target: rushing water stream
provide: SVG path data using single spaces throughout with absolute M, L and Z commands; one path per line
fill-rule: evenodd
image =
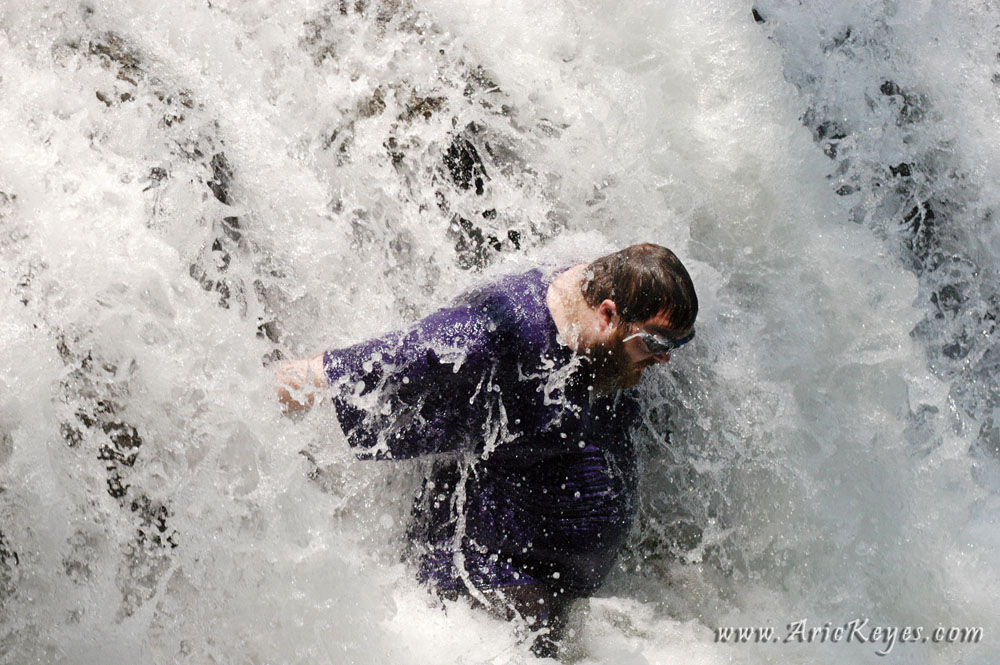
M 1000 655 L 1000 345 L 997 337 L 1000 182 L 1000 9 L 986 2 L 629 2 L 216 0 L 0 0 L 0 663 L 534 663 L 523 633 L 459 601 L 442 604 L 414 580 L 412 565 L 400 559 L 410 504 L 427 462 L 371 463 L 353 459 L 328 407 L 296 420 L 281 416 L 272 388 L 274 364 L 402 327 L 481 281 L 543 261 L 568 263 L 634 242 L 653 241 L 673 248 L 692 272 L 702 302 L 696 341 L 642 383 L 643 507 L 627 548 L 599 597 L 581 604 L 563 657 L 579 663 L 994 663 Z M 774 626 L 783 640 L 792 621 L 835 627 L 864 617 L 872 627 L 981 627 L 978 644 L 824 641 L 734 645 L 717 641 L 719 626 Z

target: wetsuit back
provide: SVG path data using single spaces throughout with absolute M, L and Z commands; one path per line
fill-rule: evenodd
M 444 589 L 473 586 L 483 589 L 541 582 L 571 597 L 591 594 L 608 573 L 632 523 L 636 507 L 637 476 L 636 454 L 629 432 L 637 417 L 637 405 L 628 394 L 592 398 L 579 357 L 560 343 L 545 300 L 550 277 L 536 269 L 470 292 L 450 307 L 434 312 L 409 330 L 325 353 L 325 367 L 341 426 L 359 456 L 390 460 L 445 452 L 418 498 L 412 530 L 422 580 Z

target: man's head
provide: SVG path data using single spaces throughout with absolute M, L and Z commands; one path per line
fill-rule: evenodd
M 645 367 L 670 360 L 669 347 L 692 334 L 699 306 L 693 283 L 681 261 L 669 249 L 649 243 L 631 246 L 593 261 L 583 271 L 581 289 L 585 300 L 595 315 L 599 332 L 592 353 L 595 364 L 595 384 L 604 391 L 628 388 L 637 384 Z

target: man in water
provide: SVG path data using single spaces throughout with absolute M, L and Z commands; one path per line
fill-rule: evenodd
M 286 412 L 312 407 L 318 393 L 330 395 L 348 442 L 362 458 L 401 459 L 443 452 L 415 504 L 410 532 L 419 578 L 450 598 L 465 594 L 504 617 L 520 618 L 541 631 L 533 646 L 537 655 L 554 655 L 571 599 L 592 595 L 607 575 L 632 525 L 637 507 L 637 458 L 629 430 L 639 421 L 639 407 L 628 393 L 648 366 L 669 361 L 671 352 L 693 338 L 698 305 L 693 283 L 679 259 L 665 247 L 643 243 L 552 274 L 537 268 L 473 291 L 403 331 L 288 364 L 279 369 L 277 391 Z

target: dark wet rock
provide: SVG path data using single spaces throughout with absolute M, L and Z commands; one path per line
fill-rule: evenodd
M 898 107 L 897 116 L 897 124 L 902 125 L 917 122 L 923 119 L 927 101 L 925 97 L 921 95 L 905 91 L 893 81 L 887 80 L 882 83 L 879 89 L 882 95 L 891 98 Z
M 171 106 L 176 103 L 185 108 L 190 109 L 195 108 L 195 104 L 190 92 L 183 90 L 179 90 L 172 93 L 168 93 L 162 90 L 154 90 L 155 95 L 164 105 Z
M 923 128 L 920 124 L 933 121 L 929 97 L 900 83 L 898 77 L 885 77 L 865 99 L 874 115 L 892 117 L 890 126 L 851 129 L 835 120 L 845 115 L 830 92 L 816 89 L 823 81 L 804 75 L 793 81 L 809 100 L 827 99 L 825 107 L 816 102 L 802 117 L 817 143 L 835 163 L 830 180 L 837 194 L 864 192 L 851 212 L 853 220 L 869 226 L 919 279 L 920 293 L 917 305 L 927 307 L 928 314 L 910 333 L 926 347 L 929 367 L 936 376 L 951 383 L 950 396 L 956 407 L 956 416 L 969 431 L 979 430 L 974 477 L 992 491 L 1000 491 L 1000 485 L 986 479 L 1000 477 L 1000 461 L 992 452 L 1000 435 L 990 421 L 995 406 L 1000 406 L 994 369 L 986 359 L 994 357 L 997 295 L 992 266 L 984 266 L 974 257 L 981 256 L 980 240 L 968 231 L 989 224 L 990 211 L 959 202 L 983 200 L 970 178 L 955 165 L 953 146 L 940 138 L 936 127 Z M 870 58 L 878 51 L 881 35 L 863 35 L 849 26 L 820 48 L 835 58 Z M 921 450 L 936 447 L 944 414 L 926 409 L 911 412 L 907 432 Z M 901 155 L 888 164 L 876 164 L 874 154 Z M 995 473 L 985 471 L 987 463 L 996 465 Z M 853 48 L 863 42 L 865 49 Z
M 100 539 L 82 528 L 75 531 L 67 540 L 69 550 L 62 559 L 63 573 L 75 584 L 80 585 L 87 584 L 92 580 L 94 569 L 98 564 L 97 560 L 99 556 Z
M 206 270 L 201 265 L 193 263 L 189 267 L 189 276 L 195 280 L 204 290 L 209 291 L 214 288 L 214 281 L 209 278 Z
M 12 432 L 5 426 L 0 425 L 0 467 L 6 464 L 12 455 L 14 448 L 14 442 Z M 2 494 L 3 490 L 0 486 L 0 494 Z
M 500 92 L 500 88 L 492 76 L 482 67 L 477 65 L 468 70 L 467 81 L 463 94 L 468 97 L 484 92 Z
M 235 291 L 231 283 L 227 280 L 219 280 L 214 283 L 214 290 L 218 295 L 218 305 L 224 309 L 229 309 L 234 293 L 239 294 L 239 292 Z
M 230 204 L 229 191 L 232 180 L 233 174 L 232 168 L 224 154 L 220 152 L 214 155 L 211 160 L 212 178 L 208 183 L 208 185 L 217 200 L 224 204 Z
M 147 177 L 148 186 L 143 189 L 144 192 L 154 188 L 159 187 L 162 182 L 167 179 L 168 175 L 167 170 L 161 167 L 153 167 Z
M 17 569 L 20 565 L 20 557 L 8 540 L 4 533 L 0 530 L 0 609 L 2 609 L 5 601 L 13 596 L 16 590 L 16 583 L 18 575 Z
M 847 132 L 835 121 L 824 120 L 817 117 L 814 109 L 808 109 L 802 118 L 802 122 L 811 130 L 814 140 L 822 146 L 824 154 L 831 159 L 836 159 L 840 142 L 847 137 Z
M 142 440 L 134 426 L 120 421 L 102 422 L 101 427 L 111 444 L 103 445 L 99 448 L 98 458 L 103 460 L 114 461 L 122 465 L 130 467 L 134 466 Z
M 240 224 L 239 217 L 234 216 L 224 217 L 221 224 L 224 235 L 234 242 L 239 243 L 242 237 L 240 230 Z
M 912 165 L 904 162 L 905 163 L 900 163 L 894 166 L 889 166 L 890 175 L 898 177 L 910 177 L 911 173 Z
M 475 188 L 476 195 L 483 195 L 485 181 L 489 179 L 482 161 L 474 145 L 467 138 L 457 137 L 449 147 L 444 156 L 444 162 L 453 181 L 464 190 Z
M 969 339 L 963 334 L 942 345 L 941 351 L 944 356 L 953 361 L 959 361 L 967 357 L 970 351 L 974 348 Z
M 751 11 L 753 19 L 757 23 L 763 23 L 767 21 L 760 13 L 756 7 L 753 7 Z
M 454 263 L 463 269 L 478 270 L 492 262 L 500 252 L 521 251 L 545 236 L 551 218 L 547 211 L 536 220 L 525 219 L 524 209 L 506 210 L 497 206 L 490 182 L 498 177 L 515 192 L 521 180 L 535 181 L 536 175 L 524 162 L 511 135 L 525 132 L 510 120 L 517 112 L 490 72 L 475 63 L 455 57 L 452 41 L 407 1 L 344 6 L 326 9 L 306 22 L 300 45 L 318 66 L 329 67 L 331 60 L 341 59 L 331 73 L 359 80 L 343 68 L 352 66 L 342 52 L 353 51 L 356 43 L 390 30 L 404 38 L 388 48 L 385 58 L 408 57 L 400 46 L 417 41 L 437 57 L 448 55 L 431 74 L 399 66 L 372 80 L 370 92 L 352 100 L 348 107 L 337 109 L 337 126 L 325 127 L 316 140 L 335 166 L 353 163 L 359 145 L 366 150 L 371 144 L 371 136 L 362 144 L 354 138 L 383 127 L 382 155 L 399 179 L 388 187 L 402 193 L 404 210 L 392 211 L 394 219 L 384 218 L 385 211 L 339 209 L 332 212 L 350 229 L 351 249 L 356 252 L 377 254 L 371 261 L 384 265 L 387 276 L 419 258 L 398 250 L 406 244 L 384 239 L 372 229 L 387 229 L 393 238 L 409 232 L 399 220 L 421 217 L 450 239 L 455 249 Z M 564 129 L 558 123 L 535 119 L 531 131 L 540 135 L 555 136 Z M 412 307 L 411 299 L 400 293 L 400 308 Z M 428 160 L 440 159 L 441 168 L 428 169 Z M 439 272 L 431 267 L 422 271 L 426 280 Z M 393 119 L 383 117 L 392 108 Z M 377 115 L 379 122 L 366 122 Z
M 833 51 L 842 50 L 845 46 L 849 46 L 853 44 L 855 39 L 853 30 L 851 26 L 848 26 L 838 32 L 829 40 L 822 45 L 822 49 L 825 53 L 829 53 Z
M 228 274 L 237 256 L 246 255 L 246 246 L 239 216 L 228 216 L 214 223 L 211 228 L 213 237 L 210 244 L 201 251 L 197 260 L 189 265 L 189 274 L 205 291 L 218 293 L 218 303 L 220 307 L 228 309 L 235 304 L 241 316 L 245 316 L 248 310 L 247 290 L 243 278 Z
M 379 115 L 385 110 L 386 106 L 384 99 L 384 94 L 381 87 L 376 87 L 370 98 L 358 103 L 357 112 L 360 118 L 370 118 Z
M 409 99 L 406 104 L 404 110 L 399 119 L 406 121 L 410 121 L 419 116 L 426 120 L 431 118 L 433 114 L 443 111 L 446 108 L 447 98 L 439 96 L 433 96 L 421 97 L 414 93 Z
M 405 157 L 405 152 L 396 137 L 389 137 L 383 144 L 389 155 L 394 168 L 398 170 L 403 165 Z
M 151 500 L 148 496 L 143 495 L 132 500 L 129 506 L 131 512 L 135 513 L 139 521 L 137 529 L 139 540 L 148 541 L 158 546 L 167 544 L 172 549 L 178 546 L 178 532 L 169 527 L 168 520 L 171 515 L 169 508 L 165 505 L 159 502 Z
M 937 309 L 940 315 L 954 316 L 963 310 L 964 305 L 967 300 L 967 296 L 961 289 L 960 285 L 952 283 L 943 285 L 937 290 L 931 294 L 930 301 Z
M 80 429 L 70 423 L 64 422 L 60 424 L 60 433 L 64 441 L 68 446 L 73 447 L 77 446 L 82 441 L 83 435 Z
M 170 551 L 180 545 L 169 497 L 157 497 L 144 484 L 150 438 L 156 435 L 130 409 L 135 362 L 127 358 L 106 358 L 94 349 L 108 347 L 87 342 L 92 333 L 61 321 L 60 328 L 48 327 L 66 371 L 57 389 L 58 431 L 70 455 L 95 468 L 102 485 L 90 504 L 79 506 L 79 514 L 67 516 L 84 524 L 95 516 L 87 511 L 117 504 L 122 512 L 113 519 L 130 521 L 135 530 L 123 537 L 101 533 L 100 540 L 80 529 L 68 538 L 61 569 L 75 583 L 85 583 L 95 572 L 112 570 L 122 595 L 120 617 L 129 616 L 155 595 L 170 564 Z M 191 183 L 205 207 L 184 212 L 206 219 L 202 251 L 192 260 L 189 270 L 192 278 L 218 299 L 219 305 L 237 312 L 253 330 L 262 311 L 264 336 L 273 341 L 280 339 L 279 321 L 266 302 L 254 309 L 254 318 L 247 317 L 247 297 L 273 298 L 274 288 L 251 289 L 245 280 L 261 275 L 270 283 L 280 279 L 280 273 L 255 254 L 244 219 L 231 214 L 212 219 L 218 202 L 230 206 L 236 196 L 234 166 L 228 159 L 218 127 L 188 92 L 157 79 L 144 69 L 141 52 L 116 33 L 102 33 L 88 40 L 61 42 L 52 52 L 58 65 L 70 66 L 76 57 L 95 59 L 117 76 L 110 86 L 91 91 L 103 106 L 126 108 L 137 101 L 150 109 L 167 151 L 145 177 L 140 173 L 133 183 L 149 195 L 149 228 L 164 228 L 171 220 L 158 218 L 157 201 L 166 189 Z M 22 303 L 29 307 L 46 301 L 41 287 L 47 266 L 40 261 L 20 266 L 12 276 Z M 0 606 L 12 592 L 18 560 L 17 554 L 0 533 Z M 17 198 L 0 192 L 0 227 L 6 226 L 4 216 Z M 37 321 L 46 328 L 41 308 Z M 118 537 L 117 543 L 104 542 L 106 537 Z
M 216 268 L 221 272 L 226 272 L 232 259 L 231 255 L 223 248 L 223 244 L 221 238 L 216 238 L 213 242 L 212 247 L 212 251 L 216 258 Z
M 140 55 L 137 50 L 131 48 L 121 36 L 112 32 L 108 32 L 95 38 L 89 45 L 89 53 L 98 56 L 103 65 L 109 69 L 113 67 L 118 69 L 117 78 L 133 85 L 137 85 L 137 81 L 143 77 Z
M 93 455 L 104 464 L 106 475 L 106 493 L 134 517 L 135 534 L 122 545 L 125 554 L 116 576 L 122 596 L 121 615 L 126 616 L 132 613 L 155 592 L 162 574 L 169 566 L 168 550 L 177 546 L 179 535 L 169 524 L 170 510 L 166 503 L 152 499 L 129 481 L 133 469 L 141 463 L 144 441 L 138 427 L 124 417 L 134 363 L 120 363 L 98 357 L 77 337 L 62 333 L 57 336 L 56 349 L 68 369 L 60 387 L 61 398 L 72 411 L 72 416 L 60 423 L 60 431 L 66 444 L 75 450 Z M 78 530 L 67 540 L 68 550 L 62 561 L 64 573 L 75 583 L 84 584 L 90 579 L 99 557 L 99 543 L 92 534 Z
M 274 343 L 280 343 L 281 339 L 280 330 L 276 321 L 272 320 L 264 320 L 262 319 L 258 321 L 257 330 L 257 336 L 260 337 L 265 338 Z
M 448 237 L 454 241 L 460 267 L 464 269 L 482 268 L 488 265 L 493 254 L 503 249 L 503 244 L 494 234 L 485 234 L 483 230 L 465 218 L 456 216 L 448 230 Z
M 192 109 L 196 108 L 195 104 L 189 92 L 183 90 L 172 93 L 168 93 L 162 90 L 155 90 L 154 94 L 164 105 L 160 127 L 163 129 L 169 128 L 176 124 L 180 124 L 184 122 L 186 118 L 184 109 Z
M 329 27 L 330 17 L 326 15 L 304 22 L 304 34 L 299 44 L 312 54 L 314 65 L 321 66 L 328 60 L 332 61 L 336 59 L 337 51 L 333 43 L 329 42 L 324 39 L 325 30 Z
M 500 251 L 515 251 L 521 248 L 522 234 L 517 229 L 503 229 L 504 218 L 495 207 L 479 208 L 473 216 L 469 201 L 465 201 L 461 213 L 453 212 L 446 234 L 454 243 L 458 265 L 463 269 L 481 269 L 489 264 Z M 489 196 L 487 184 L 491 179 L 477 144 L 481 140 L 486 153 L 493 157 L 489 141 L 482 141 L 480 127 L 471 124 L 462 134 L 456 135 L 442 157 L 442 161 L 448 177 L 460 192 L 487 200 Z M 444 212 L 454 211 L 454 205 L 445 191 L 437 191 L 437 206 Z
M 138 81 L 143 79 L 144 75 L 138 51 L 130 48 L 122 37 L 112 32 L 106 32 L 93 38 L 86 47 L 90 56 L 96 56 L 104 68 L 116 71 L 116 78 L 133 89 L 138 86 Z M 134 97 L 132 90 L 121 90 L 119 85 L 118 89 L 109 91 L 101 90 L 95 91 L 95 97 L 108 107 L 133 101 Z M 79 51 L 80 44 L 73 42 L 61 44 L 61 47 Z
M 81 353 L 72 349 L 70 340 L 64 335 L 57 337 L 57 350 L 70 371 L 63 383 L 64 390 L 78 403 L 72 420 L 60 423 L 60 433 L 68 447 L 79 448 L 84 444 L 95 446 L 97 459 L 104 461 L 108 475 L 107 491 L 113 498 L 122 499 L 128 493 L 127 470 L 136 464 L 143 442 L 137 428 L 119 416 L 122 407 L 112 395 L 124 390 L 117 366 L 111 363 L 96 363 L 91 352 Z
M 276 286 L 267 286 L 263 279 L 256 279 L 253 285 L 256 298 L 263 306 L 263 314 L 258 316 L 256 332 L 258 338 L 265 338 L 275 344 L 280 344 L 282 340 L 282 333 L 275 309 L 284 309 L 288 304 L 285 294 Z M 265 357 L 282 358 L 285 356 L 279 349 L 275 349 Z
M 906 241 L 910 251 L 915 258 L 922 263 L 926 263 L 927 259 L 937 245 L 937 217 L 932 206 L 929 201 L 920 201 L 915 205 L 903 216 L 902 224 L 910 229 Z
M 270 367 L 276 363 L 284 361 L 287 357 L 278 349 L 273 349 L 273 350 L 264 355 L 262 359 L 262 365 L 265 367 Z
M 121 603 L 116 613 L 116 619 L 120 621 L 132 616 L 147 602 L 153 599 L 159 589 L 161 579 L 171 568 L 170 550 L 177 546 L 174 534 L 167 538 L 151 535 L 152 531 L 148 528 L 139 527 L 132 538 L 125 543 L 122 549 L 124 563 L 119 566 L 116 576 L 116 581 L 121 597 Z M 143 517 L 140 513 L 138 520 L 141 525 Z
M 668 526 L 665 530 L 667 538 L 666 544 L 670 551 L 677 553 L 684 553 L 692 551 L 700 545 L 702 541 L 704 531 L 700 526 L 690 521 L 680 520 Z
M 515 249 L 520 249 L 520 245 L 521 235 L 519 231 L 511 229 L 509 230 L 507 235 L 509 240 Z

